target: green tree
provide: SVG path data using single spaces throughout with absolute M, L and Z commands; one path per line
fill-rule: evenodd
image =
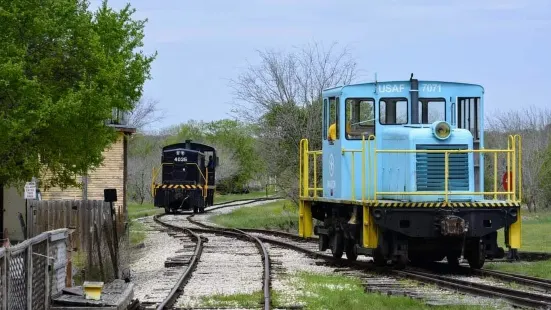
M 41 178 L 47 169 L 49 175 L 44 186 L 61 186 L 76 185 L 75 176 L 84 174 L 101 163 L 103 150 L 116 138 L 115 131 L 104 123 L 112 117 L 112 110 L 130 111 L 142 95 L 143 84 L 150 78 L 150 65 L 157 55 L 146 55 L 138 49 L 142 46 L 144 21 L 132 20 L 134 10 L 128 5 L 120 11 L 110 10 L 106 0 L 96 12 L 89 12 L 87 0 L 36 0 L 22 1 L 0 0 L 0 96 L 0 184 L 11 185 L 30 180 L 33 176 Z
M 217 180 L 230 190 L 244 186 L 254 178 L 258 173 L 264 169 L 263 162 L 257 151 L 256 139 L 254 136 L 255 131 L 252 126 L 236 120 L 223 119 L 217 121 L 209 122 L 197 121 L 191 120 L 184 124 L 180 125 L 178 129 L 170 128 L 169 132 L 176 131 L 176 134 L 169 136 L 166 140 L 166 144 L 178 143 L 189 139 L 195 142 L 210 145 L 217 149 L 218 156 L 222 159 L 217 171 Z
M 310 149 L 319 149 L 321 145 L 322 118 L 321 95 L 323 89 L 351 83 L 358 71 L 355 59 L 351 56 L 348 49 L 335 43 L 327 49 L 315 42 L 289 52 L 268 50 L 259 52 L 260 63 L 246 68 L 236 79 L 231 81 L 235 96 L 236 116 L 249 122 L 256 124 L 256 133 L 262 158 L 266 164 L 268 176 L 277 178 L 277 186 L 285 192 L 287 196 L 294 199 L 298 198 L 298 167 L 299 143 L 302 138 L 309 139 Z

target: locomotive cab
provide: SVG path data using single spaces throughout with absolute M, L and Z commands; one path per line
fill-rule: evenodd
M 505 137 L 507 148 L 492 150 L 484 149 L 483 90 L 481 85 L 435 81 L 419 81 L 413 78 L 408 81 L 377 82 L 344 86 L 323 90 L 323 132 L 321 150 L 309 150 L 307 139 L 300 142 L 300 203 L 299 234 L 307 238 L 313 233 L 319 235 L 320 250 L 330 249 L 335 257 L 340 257 L 346 252 L 347 259 L 355 259 L 361 254 L 371 256 L 378 264 L 391 260 L 401 265 L 412 262 L 431 261 L 446 259 L 451 263 L 458 263 L 462 254 L 473 268 L 480 268 L 486 258 L 502 257 L 505 251 L 497 246 L 497 230 L 505 229 L 505 244 L 514 252 L 520 245 L 520 206 L 521 184 L 518 176 L 521 166 L 520 139 L 518 135 Z M 513 176 L 512 188 L 503 189 L 496 179 L 506 170 Z M 490 174 L 485 174 L 484 167 L 490 167 Z M 313 227 L 313 219 L 319 222 Z M 321 165 L 321 178 L 318 170 Z
M 218 159 L 216 155 L 216 150 L 212 147 L 197 143 L 192 143 L 191 140 L 186 140 L 185 143 L 180 143 L 168 145 L 162 148 L 161 163 L 160 167 L 153 169 L 152 191 L 154 199 L 154 206 L 166 209 L 164 213 L 172 213 L 178 210 L 193 210 L 195 213 L 200 212 L 204 212 L 205 208 L 213 205 L 213 201 L 215 189 L 215 176 Z M 159 174 L 161 178 L 160 183 L 156 183 Z

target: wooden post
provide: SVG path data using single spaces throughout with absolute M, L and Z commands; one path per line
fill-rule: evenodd
M 119 240 L 118 238 L 116 214 L 115 209 L 113 205 L 113 202 L 110 202 L 111 209 L 111 213 L 113 224 L 112 222 L 113 232 L 113 236 L 114 240 L 113 240 L 115 259 L 114 263 L 115 269 L 115 279 L 119 279 L 118 267 L 119 255 Z
M 111 259 L 113 265 L 115 276 L 118 274 L 118 266 L 116 263 L 116 259 L 115 254 L 113 248 L 113 244 L 109 236 L 109 232 L 106 223 L 104 223 L 103 228 L 104 234 L 108 244 L 108 249 L 110 253 Z
M 97 224 L 95 222 L 94 225 L 94 233 L 96 241 L 96 244 L 98 248 L 98 254 L 100 270 L 101 280 L 104 281 L 105 281 L 104 270 L 103 262 L 102 258 L 100 238 L 99 237 Z
M 92 227 L 90 222 L 92 209 L 88 202 L 86 208 L 88 212 L 85 213 L 86 219 L 84 229 L 85 234 L 89 237 L 85 238 L 87 245 L 88 252 L 87 255 L 87 269 L 88 273 L 90 273 L 92 266 L 92 240 L 90 240 L 94 237 L 92 236 L 91 231 Z

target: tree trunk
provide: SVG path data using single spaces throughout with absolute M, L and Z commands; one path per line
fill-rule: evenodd
M 4 190 L 3 185 L 4 184 L 0 183 L 0 239 L 4 239 Z

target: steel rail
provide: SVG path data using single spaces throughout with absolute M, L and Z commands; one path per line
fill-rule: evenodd
M 270 274 L 271 274 L 269 253 L 261 239 L 249 234 L 243 230 L 222 228 L 212 226 L 193 220 L 192 217 L 196 214 L 193 214 L 186 217 L 188 221 L 203 228 L 186 228 L 186 230 L 208 233 L 218 234 L 235 237 L 241 239 L 246 238 L 253 241 L 260 252 L 263 262 L 263 283 L 264 305 L 265 310 L 271 310 L 271 279 Z M 172 225 L 163 222 L 163 225 L 171 227 L 177 227 Z
M 267 250 L 263 242 L 258 238 L 243 231 L 238 229 L 233 229 L 236 231 L 254 240 L 257 247 L 261 253 L 263 259 L 264 265 L 263 267 L 264 271 L 263 283 L 264 301 L 264 309 L 269 310 L 271 306 L 271 286 L 270 275 L 271 271 L 270 266 L 270 258 Z
M 196 240 L 196 245 L 193 257 L 188 267 L 180 277 L 167 296 L 159 305 L 156 310 L 160 310 L 167 309 L 173 306 L 183 291 L 183 289 L 187 281 L 196 267 L 202 253 L 203 247 L 201 237 L 191 230 L 189 229 L 183 228 L 168 224 L 160 220 L 159 218 L 165 215 L 157 215 L 153 217 L 155 222 L 159 223 L 161 225 L 171 229 L 183 232 L 191 236 Z
M 401 270 L 391 270 L 396 276 L 407 277 L 422 282 L 434 283 L 447 288 L 464 292 L 480 296 L 503 298 L 512 304 L 525 307 L 551 309 L 551 297 L 544 295 L 505 288 L 498 287 L 477 283 L 450 278 L 440 276 L 435 274 Z M 374 265 L 366 262 L 362 262 L 336 259 L 329 255 L 303 248 L 298 245 L 275 239 L 260 236 L 258 238 L 264 242 L 273 244 L 301 252 L 315 258 L 320 258 L 340 266 L 347 266 L 364 270 L 367 268 L 374 270 L 384 270 L 374 266 Z M 204 227 L 212 227 L 209 225 L 195 221 L 197 225 Z
M 474 269 L 468 271 L 474 274 L 482 276 L 492 277 L 510 282 L 516 282 L 516 283 L 536 288 L 542 288 L 547 291 L 551 290 L 551 280 L 534 277 L 527 276 L 519 274 L 509 273 L 491 270 L 483 269 L 478 270 Z
M 397 275 L 424 282 L 429 282 L 452 289 L 456 289 L 478 295 L 493 297 L 502 298 L 515 305 L 525 307 L 551 309 L 551 296 L 516 290 L 508 288 L 494 286 L 462 280 L 451 278 L 430 273 L 406 270 L 393 270 L 392 272 Z
M 551 309 L 551 297 L 549 296 L 506 288 L 498 287 L 477 283 L 445 277 L 431 273 L 425 273 L 416 271 L 402 270 L 392 270 L 393 273 L 399 276 L 406 277 L 423 282 L 435 283 L 441 286 L 480 296 L 503 298 L 512 304 L 524 307 Z M 275 239 L 258 236 L 257 239 L 265 243 L 270 243 L 297 251 L 313 257 L 320 258 L 335 264 L 364 269 L 368 267 L 375 269 L 370 263 L 336 259 L 331 256 L 307 249 L 303 248 L 298 245 Z M 524 284 L 540 287 L 547 287 L 551 286 L 551 282 L 544 284 L 547 280 L 519 275 L 515 275 L 492 271 L 484 270 L 477 270 L 472 272 L 485 276 L 491 276 L 510 281 L 522 282 Z M 244 234 L 250 236 L 247 232 L 254 233 L 267 234 L 297 240 L 303 238 L 294 234 L 278 231 L 258 229 L 240 229 Z M 212 226 L 192 219 L 193 215 L 186 217 L 190 222 L 208 231 L 221 232 L 228 229 Z M 547 256 L 549 253 L 541 253 L 523 252 L 529 255 L 534 255 Z M 518 254 L 522 255 L 523 251 Z

